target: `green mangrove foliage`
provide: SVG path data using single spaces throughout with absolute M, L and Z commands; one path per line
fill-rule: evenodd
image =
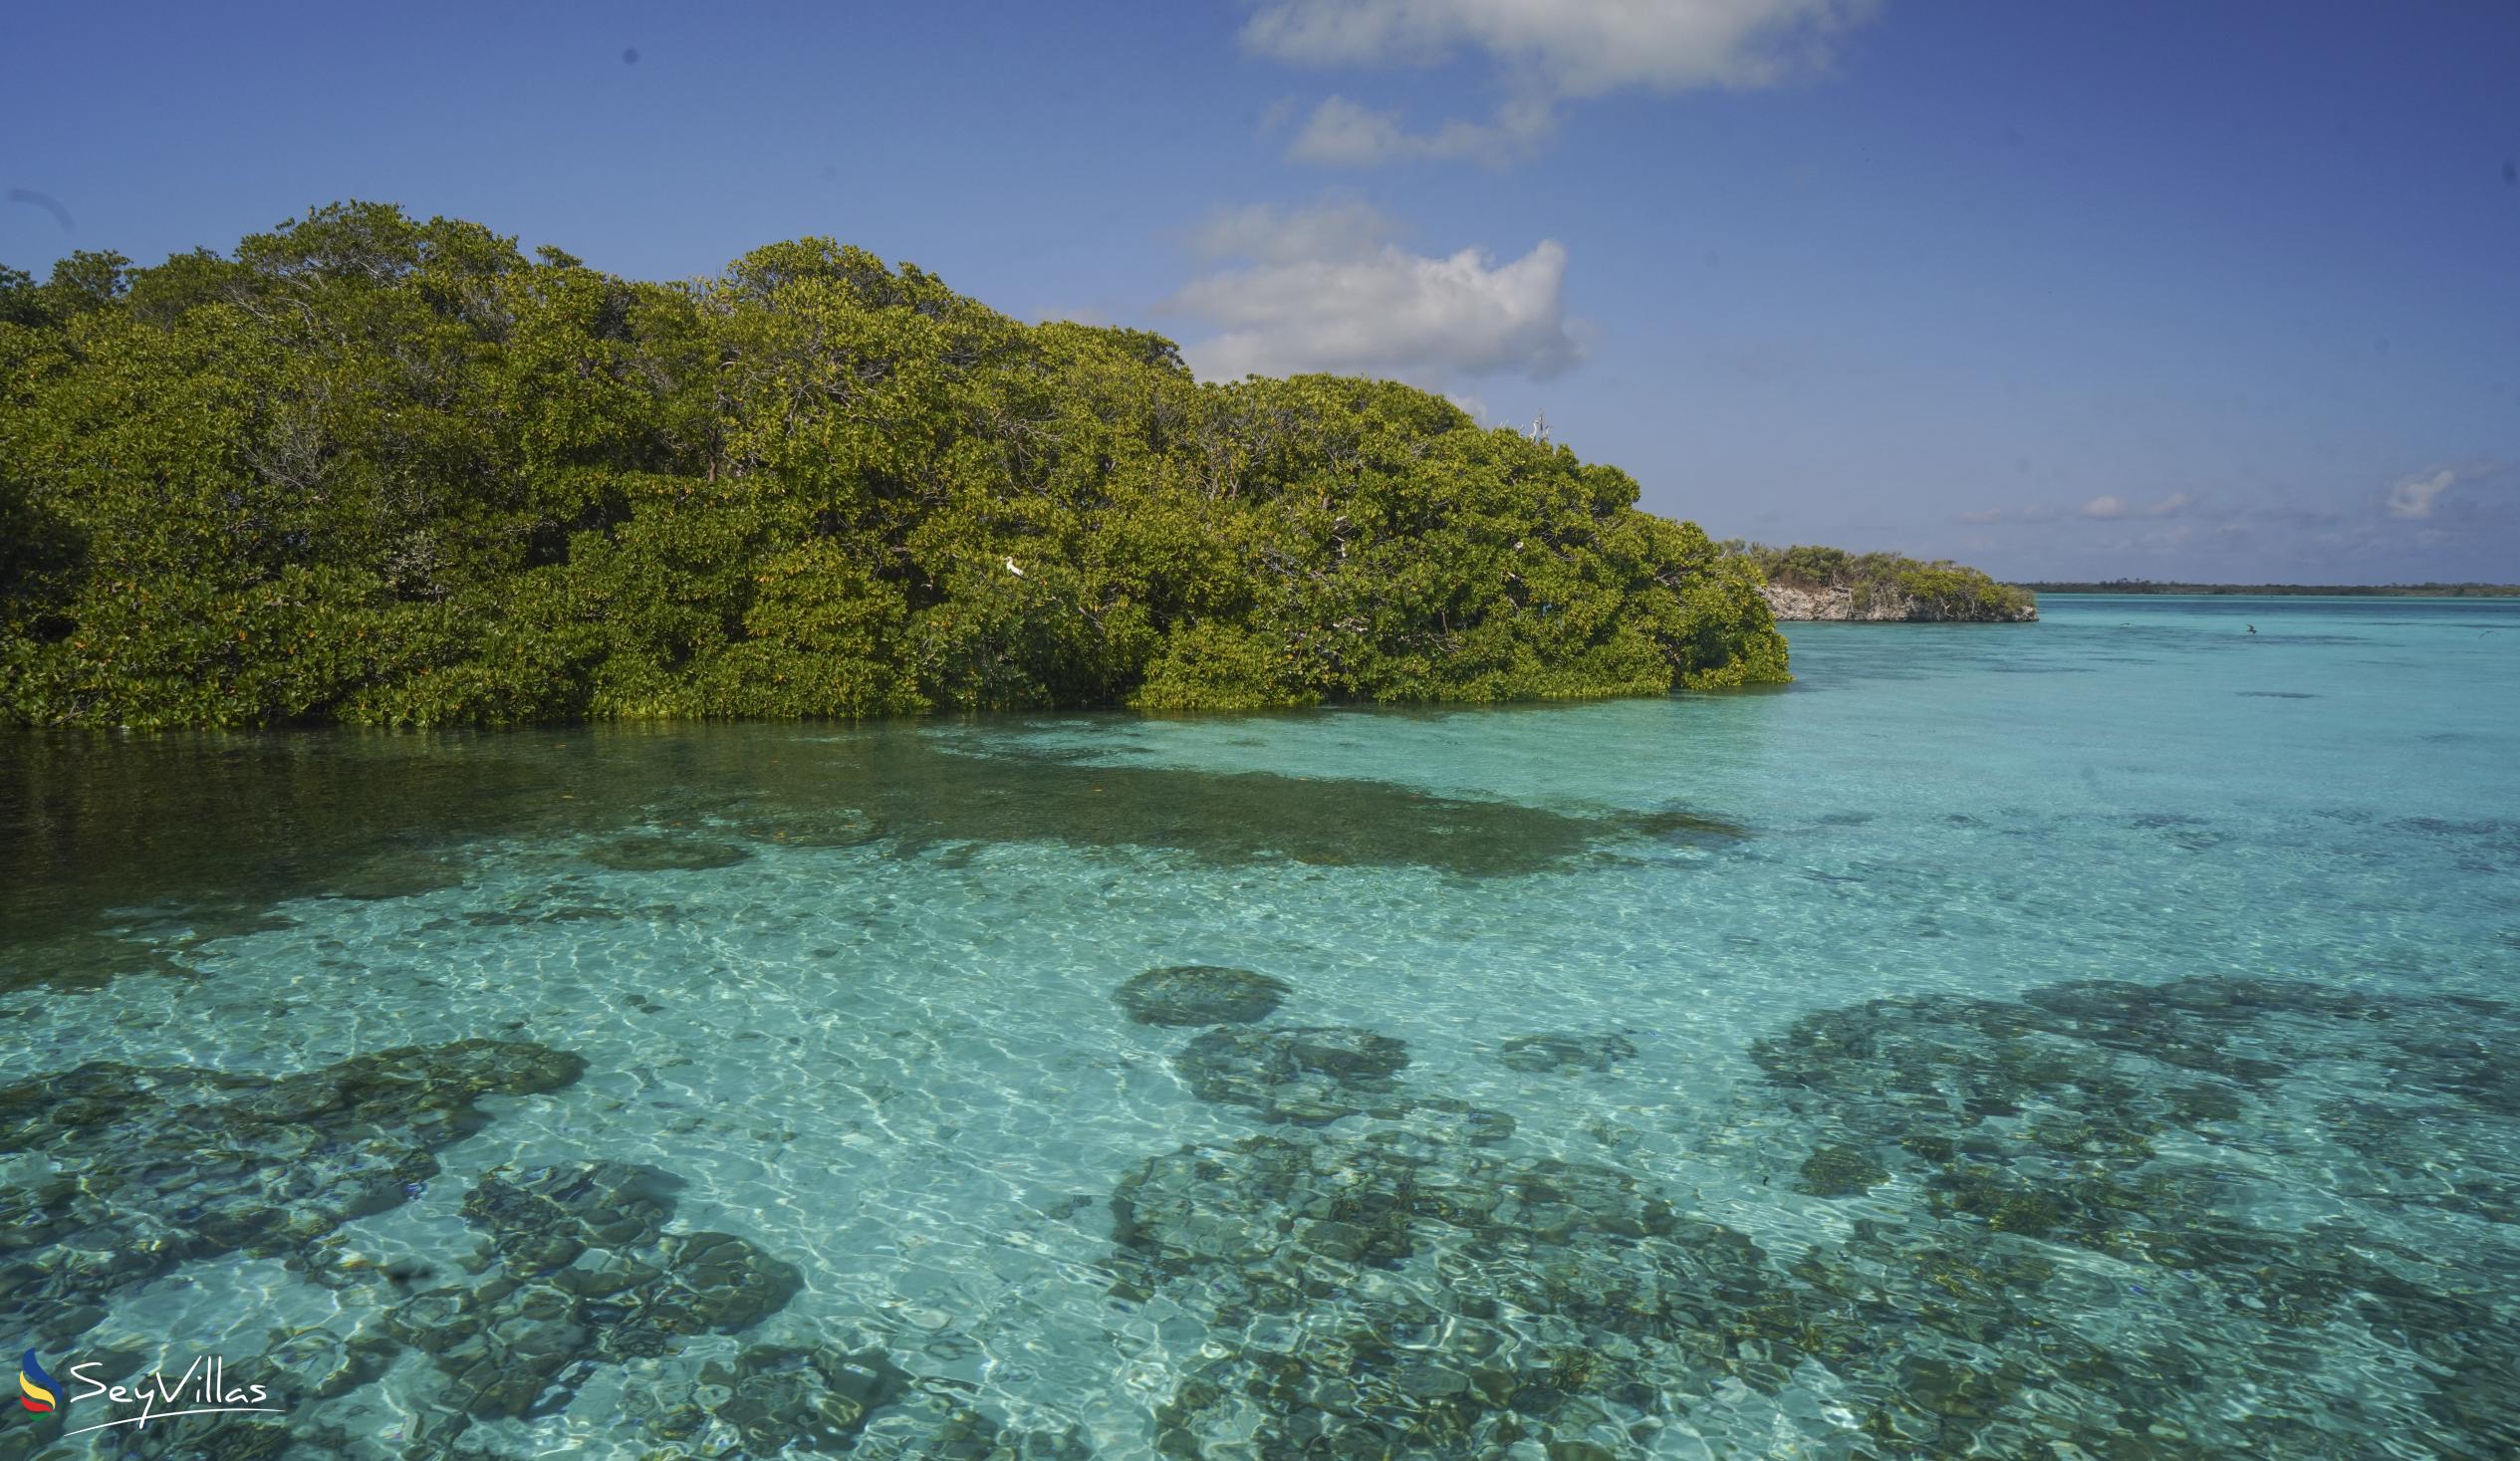
M 2021 587 L 1999 583 L 1980 571 L 1946 561 L 1925 562 L 1890 553 L 1853 554 L 1841 549 L 1819 546 L 1774 547 L 1735 539 L 1720 545 L 1726 557 L 1754 564 L 1767 582 L 1793 589 L 1850 591 L 1853 611 L 1863 615 L 1879 601 L 1910 603 L 1915 617 L 1934 619 L 2014 617 L 2035 607 L 2035 596 Z
M 934 710 L 1128 704 L 1155 710 L 1643 694 L 1784 679 L 1786 655 L 1748 565 L 1726 559 L 1697 527 L 1638 512 L 1633 479 L 1394 383 L 1321 376 L 1199 384 L 1167 341 L 1143 332 L 1010 321 L 924 274 L 822 239 L 772 245 L 686 284 L 628 282 L 471 224 L 344 203 L 240 242 L 138 269 L 116 254 L 73 255 L 44 283 L 0 273 L 0 718 L 63 726 L 498 725 L 590 718 L 872 716 Z

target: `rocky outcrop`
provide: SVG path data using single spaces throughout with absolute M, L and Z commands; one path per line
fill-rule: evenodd
M 1845 586 L 1820 588 L 1792 587 L 1770 583 L 1759 589 L 1777 621 L 2000 622 L 2036 620 L 2035 603 L 2016 607 L 1975 604 L 1953 605 L 1891 591 Z

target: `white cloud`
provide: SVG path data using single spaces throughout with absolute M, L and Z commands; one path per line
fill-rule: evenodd
M 1668 89 L 1766 86 L 1825 62 L 1835 35 L 1874 9 L 1868 0 L 1268 0 L 1241 35 L 1247 49 L 1282 61 L 1317 66 L 1428 65 L 1440 63 L 1467 49 L 1485 53 L 1528 95 L 1568 98 L 1594 97 L 1634 85 Z
M 2446 468 L 2424 475 L 2411 475 L 2401 479 L 2392 487 L 2386 500 L 2387 511 L 2393 518 L 2426 520 L 2432 515 L 2437 498 L 2457 482 L 2460 476 L 2455 469 Z
M 1250 208 L 1221 215 L 1199 233 L 1199 249 L 1212 260 L 1236 259 L 1184 285 L 1164 308 L 1215 325 L 1219 333 L 1184 347 L 1184 358 L 1200 376 L 1211 379 L 1315 371 L 1386 375 L 1440 388 L 1462 377 L 1510 372 L 1542 379 L 1573 367 L 1583 357 L 1578 325 L 1564 314 L 1565 248 L 1546 239 L 1521 258 L 1499 264 L 1483 250 L 1468 247 L 1447 256 L 1416 255 L 1391 240 L 1389 222 L 1362 204 L 1343 204 L 1311 209 Z
M 1292 159 L 1329 165 L 1362 166 L 1401 160 L 1471 160 L 1499 166 L 1528 157 L 1554 127 L 1554 117 L 1546 104 L 1509 103 L 1491 123 L 1454 120 L 1429 132 L 1411 133 L 1394 113 L 1374 111 L 1340 96 L 1321 101 L 1299 131 L 1288 152 Z
M 1554 126 L 1556 105 L 1635 87 L 1667 90 L 1764 87 L 1825 66 L 1837 36 L 1872 11 L 1874 0 L 1266 0 L 1241 33 L 1245 49 L 1283 62 L 1314 66 L 1434 65 L 1468 52 L 1488 58 L 1510 98 L 1491 122 L 1450 121 L 1427 132 L 1410 132 L 1397 117 L 1336 96 L 1319 104 L 1289 152 L 1298 160 L 1349 165 L 1415 159 L 1473 159 L 1497 165 L 1529 154 Z
M 2070 512 L 2081 518 L 2106 521 L 2138 517 L 2164 519 L 2186 515 L 2195 502 L 2187 492 L 2173 493 L 2147 505 L 2140 505 L 2112 493 L 2091 498 Z M 2066 517 L 2068 510 L 2054 504 L 2033 504 L 2015 508 L 1995 508 L 1958 514 L 1955 519 L 1958 524 L 1980 526 L 2009 523 L 2044 524 Z
M 1293 210 L 1263 204 L 1217 211 L 1194 233 L 1192 246 L 1202 259 L 1243 258 L 1266 264 L 1283 264 L 1372 253 L 1394 232 L 1393 221 L 1368 204 L 1348 200 Z
M 2103 495 L 2087 501 L 2080 509 L 2080 515 L 2086 518 L 2105 520 L 2139 516 L 2153 518 L 2168 518 L 2182 515 L 2192 504 L 2192 498 L 2186 492 L 2176 492 L 2147 505 L 2137 505 L 2117 495 Z

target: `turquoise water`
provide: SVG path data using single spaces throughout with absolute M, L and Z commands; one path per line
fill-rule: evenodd
M 120 1412 L 103 1396 L 0 1421 L 0 1455 L 743 1455 L 1218 1457 L 2512 1456 L 2520 1440 L 2520 602 L 2051 598 L 2032 626 L 1798 625 L 1788 690 L 1561 707 L 1157 720 L 1098 715 L 893 726 L 633 728 L 437 738 L 341 735 L 8 742 L 0 935 L 0 1339 L 111 1378 L 216 1355 L 281 1408 L 59 1437 Z

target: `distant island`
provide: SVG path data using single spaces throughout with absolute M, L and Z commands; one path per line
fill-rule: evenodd
M 1165 711 L 1399 701 L 1471 702 L 1645 694 L 1786 680 L 1788 655 L 1750 562 L 1721 552 L 1697 526 L 1639 512 L 1633 478 L 1394 382 L 1322 376 L 1199 383 L 1167 340 L 1142 331 L 1015 322 L 919 271 L 820 238 L 772 244 L 699 281 L 635 283 L 472 224 L 352 202 L 146 269 L 109 253 L 73 253 L 43 281 L 0 269 L 0 722 L 62 727 L 495 726 L 588 720 L 843 717 L 1041 707 L 1129 706 Z
M 1755 565 L 1763 580 L 1762 592 L 1776 619 L 1923 622 L 2004 622 L 2033 620 L 2037 615 L 2035 595 L 2024 588 L 2002 584 L 1979 571 L 1945 561 L 1921 561 L 1890 553 L 1853 554 L 1841 549 L 1815 546 L 1776 547 L 1734 539 L 1720 545 L 1727 557 Z
M 2036 583 L 2022 586 L 2037 593 L 2065 595 L 2124 595 L 2363 597 L 2499 598 L 2520 597 L 2520 585 L 2499 585 L 2468 583 L 2371 586 L 2251 585 L 2159 583 L 2142 579 L 2082 583 Z

